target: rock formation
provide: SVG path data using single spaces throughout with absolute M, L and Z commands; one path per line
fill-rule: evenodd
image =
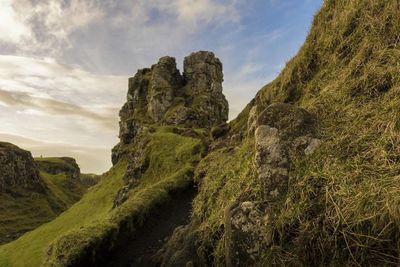
M 240 202 L 236 202 L 226 208 L 224 216 L 225 218 L 225 236 L 226 234 L 225 250 L 226 266 L 254 266 L 265 250 L 264 235 L 265 235 L 264 226 L 266 222 L 266 219 L 263 215 L 263 213 L 255 203 L 248 201 Z
M 35 161 L 41 170 L 47 172 L 47 173 L 56 175 L 60 173 L 64 173 L 69 176 L 67 177 L 71 180 L 78 181 L 80 178 L 80 169 L 75 159 L 68 157 L 63 157 L 59 158 L 52 158 L 40 160 Z
M 135 76 L 129 79 L 127 99 L 120 112 L 120 130 L 119 134 L 120 140 L 119 144 L 113 148 L 112 155 L 113 164 L 117 163 L 122 154 L 129 153 L 129 162 L 124 179 L 124 185 L 118 192 L 114 202 L 114 207 L 121 205 L 127 198 L 129 190 L 139 185 L 141 176 L 146 170 L 149 163 L 145 151 L 147 140 L 147 134 L 155 127 L 165 125 L 173 125 L 184 128 L 211 128 L 218 125 L 223 128 L 217 132 L 225 132 L 229 130 L 226 122 L 228 118 L 228 104 L 222 92 L 222 86 L 223 78 L 222 65 L 212 52 L 201 51 L 187 56 L 184 60 L 184 71 L 182 75 L 177 68 L 175 58 L 166 56 L 159 59 L 158 63 L 149 68 L 138 70 Z M 135 147 L 134 152 L 129 152 L 125 147 L 129 144 Z
M 23 150 L 16 146 L 9 143 L 0 142 L 0 193 L 3 192 L 14 191 L 12 190 L 18 187 L 30 189 L 41 193 L 44 189 L 42 182 L 40 178 L 38 169 L 34 161 L 30 152 Z
M 222 65 L 212 52 L 201 51 L 187 56 L 184 60 L 184 71 L 182 76 L 177 68 L 175 58 L 169 57 L 162 57 L 158 63 L 149 68 L 138 70 L 135 76 L 129 79 L 127 100 L 120 112 L 120 143 L 113 150 L 112 160 L 114 165 L 118 160 L 122 151 L 121 147 L 125 144 L 133 143 L 136 136 L 146 130 L 148 126 L 153 124 L 164 125 L 177 125 L 185 127 L 211 128 L 227 121 L 228 117 L 228 104 L 222 92 L 222 86 L 223 78 Z
M 288 189 L 288 182 L 292 156 L 311 154 L 321 142 L 316 137 L 316 122 L 313 116 L 305 110 L 289 104 L 278 103 L 270 105 L 257 116 L 255 111 L 258 107 L 253 107 L 248 123 L 250 131 L 254 129 L 255 145 L 254 167 L 258 181 L 264 192 L 264 199 L 270 204 L 258 203 L 241 199 L 228 206 L 225 213 L 225 253 L 227 266 L 253 266 L 259 261 L 262 254 L 272 241 L 268 234 L 269 217 L 273 216 L 273 210 L 269 207 L 285 197 Z

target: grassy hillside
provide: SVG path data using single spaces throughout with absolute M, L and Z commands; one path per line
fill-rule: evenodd
M 307 40 L 297 55 L 286 66 L 280 75 L 272 82 L 261 89 L 255 98 L 231 125 L 234 133 L 242 133 L 244 140 L 234 151 L 254 152 L 251 135 L 247 138 L 247 121 L 251 108 L 257 106 L 257 114 L 272 103 L 283 102 L 301 106 L 315 115 L 318 122 L 318 131 L 322 144 L 314 155 L 294 159 L 289 181 L 289 191 L 284 201 L 277 206 L 272 219 L 265 232 L 274 237 L 273 242 L 263 254 L 264 264 L 293 265 L 335 265 L 340 266 L 351 265 L 364 266 L 395 265 L 400 263 L 400 185 L 399 181 L 400 129 L 400 2 L 395 0 L 382 1 L 368 0 L 326 0 L 315 18 Z M 200 219 L 197 228 L 201 240 L 200 255 L 211 255 L 206 258 L 210 264 L 224 264 L 224 234 L 221 228 L 223 221 L 223 210 L 232 200 L 244 195 L 255 201 L 265 201 L 257 189 L 257 181 L 244 158 L 231 150 L 221 149 L 208 155 L 203 162 L 212 164 L 203 175 L 201 191 L 195 202 L 195 218 Z M 228 166 L 223 169 L 211 166 Z
M 254 99 L 235 120 L 230 123 L 231 129 L 226 135 L 221 131 L 210 146 L 211 152 L 205 157 L 202 133 L 182 135 L 170 127 L 151 128 L 143 140 L 148 141 L 145 151 L 149 164 L 138 185 L 129 191 L 127 200 L 120 206 L 112 208 L 114 199 L 122 185 L 132 153 L 137 149 L 137 143 L 124 144 L 120 151 L 122 159 L 107 173 L 102 181 L 92 189 L 77 203 L 57 218 L 9 244 L 0 246 L 0 266 L 65 266 L 77 264 L 94 255 L 98 261 L 122 236 L 132 235 L 157 206 L 168 200 L 172 193 L 184 188 L 194 180 L 199 183 L 199 193 L 194 202 L 194 213 L 187 237 L 194 235 L 196 256 L 207 266 L 224 266 L 226 262 L 226 209 L 235 201 L 250 201 L 264 206 L 267 217 L 258 237 L 266 241 L 258 264 L 262 266 L 395 266 L 400 264 L 400 96 L 400 4 L 398 0 L 326 0 L 316 16 L 305 44 L 274 81 L 262 88 Z M 250 117 L 259 115 L 270 105 L 280 101 L 304 108 L 315 117 L 320 145 L 314 153 L 309 155 L 292 153 L 289 158 L 288 191 L 279 199 L 273 202 L 263 191 L 264 182 L 259 180 L 254 160 L 256 152 L 254 134 L 248 127 Z
M 148 169 L 140 180 L 139 186 L 131 190 L 127 201 L 119 207 L 113 209 L 113 202 L 118 190 L 122 185 L 127 165 L 127 158 L 123 158 L 108 172 L 104 176 L 100 182 L 95 186 L 78 202 L 54 220 L 38 228 L 15 241 L 6 245 L 0 246 L 0 266 L 39 266 L 43 264 L 51 266 L 67 265 L 76 262 L 87 250 L 95 252 L 105 242 L 109 242 L 107 246 L 111 248 L 113 239 L 117 237 L 119 232 L 125 231 L 134 232 L 135 228 L 139 226 L 152 209 L 169 199 L 169 193 L 187 187 L 192 181 L 194 166 L 200 159 L 204 151 L 204 147 L 200 139 L 178 135 L 173 133 L 170 128 L 160 128 L 148 135 L 149 142 L 145 149 L 150 161 Z M 135 144 L 130 147 L 126 147 L 127 152 L 135 150 Z
M 86 191 L 87 188 L 80 183 L 79 180 L 75 182 L 71 182 L 70 172 L 61 170 L 56 174 L 52 174 L 45 171 L 39 163 L 40 175 L 46 188 L 44 193 L 35 192 L 21 188 L 17 188 L 10 192 L 0 194 L 0 241 L 5 242 L 11 240 L 25 232 L 33 229 L 40 225 L 53 219 L 60 213 L 68 208 L 74 203 L 79 200 Z M 61 167 L 68 170 L 72 169 L 79 172 L 79 169 L 77 169 L 68 162 L 61 158 L 41 158 L 34 161 L 44 163 L 51 162 L 54 168 Z

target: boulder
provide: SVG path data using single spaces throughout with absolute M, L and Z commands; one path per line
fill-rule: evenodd
M 277 198 L 286 193 L 288 184 L 290 161 L 290 157 L 294 154 L 309 155 L 319 146 L 320 142 L 316 137 L 316 121 L 313 115 L 301 108 L 289 104 L 277 103 L 269 106 L 260 113 L 256 120 L 255 141 L 255 153 L 254 164 L 259 180 L 263 185 L 266 193 L 268 197 Z
M 270 105 L 259 114 L 257 118 L 256 127 L 263 125 L 267 125 L 274 128 L 279 130 L 281 138 L 288 141 L 292 140 L 297 137 L 309 135 L 315 135 L 316 131 L 316 121 L 313 115 L 304 109 L 290 104 L 282 103 L 276 103 Z
M 224 214 L 225 240 L 225 258 L 227 267 L 240 266 L 256 266 L 263 252 L 265 252 L 266 243 L 264 238 L 265 234 L 263 229 L 266 222 L 266 218 L 256 203 L 249 201 L 245 201 L 243 202 L 236 202 L 227 207 Z
M 256 152 L 254 162 L 255 168 L 260 182 L 265 190 L 266 195 L 270 198 L 275 199 L 286 193 L 288 185 L 289 165 L 288 157 L 278 131 L 278 129 L 264 125 L 260 125 L 255 132 L 255 150 Z
M 272 238 L 268 232 L 268 224 L 273 215 L 273 204 L 285 198 L 288 188 L 291 160 L 292 154 L 309 155 L 317 149 L 321 142 L 316 136 L 316 121 L 312 115 L 305 110 L 291 105 L 282 103 L 270 105 L 257 116 L 257 107 L 255 106 L 251 109 L 248 121 L 248 134 L 254 133 L 255 148 L 254 167 L 257 178 L 264 192 L 264 198 L 266 202 L 262 205 L 246 200 L 246 196 L 242 196 L 225 210 L 225 253 L 227 266 L 254 266 L 260 262 L 262 254 L 271 246 Z

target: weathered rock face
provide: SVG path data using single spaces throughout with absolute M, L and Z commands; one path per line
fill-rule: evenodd
M 214 126 L 226 121 L 228 118 L 228 103 L 222 93 L 222 87 L 223 77 L 222 64 L 219 59 L 215 57 L 213 53 L 207 52 L 196 52 L 185 58 L 184 63 L 184 77 L 186 84 L 185 89 L 186 93 L 192 97 L 192 107 L 200 113 L 201 121 L 204 126 Z
M 270 127 L 265 125 L 261 125 L 256 129 L 255 136 L 256 153 L 255 156 L 254 163 L 258 177 L 263 186 L 266 191 L 266 195 L 270 198 L 276 199 L 287 191 L 287 187 L 289 171 L 289 164 L 288 157 L 278 133 L 278 129 Z
M 270 218 L 274 214 L 269 205 L 284 198 L 287 192 L 291 160 L 291 155 L 298 154 L 303 155 L 312 154 L 321 142 L 316 137 L 316 123 L 314 117 L 304 109 L 287 104 L 280 103 L 271 105 L 264 110 L 257 116 L 257 107 L 252 108 L 248 123 L 249 134 L 255 133 L 255 148 L 254 167 L 258 180 L 264 191 L 264 197 L 268 204 L 262 205 L 241 199 L 228 206 L 225 215 L 225 253 L 227 266 L 254 266 L 260 259 L 261 255 L 270 245 L 272 239 L 268 235 L 267 226 Z
M 136 136 L 145 131 L 150 124 L 171 125 L 179 125 L 190 127 L 210 128 L 228 121 L 228 103 L 222 92 L 222 84 L 223 80 L 222 65 L 218 58 L 211 52 L 200 51 L 192 54 L 185 58 L 183 75 L 182 76 L 176 66 L 175 58 L 169 57 L 162 57 L 158 63 L 149 68 L 139 70 L 134 77 L 129 79 L 129 88 L 126 102 L 120 112 L 120 143 L 113 149 L 112 160 L 114 164 L 120 159 L 122 146 L 134 142 Z
M 176 63 L 174 58 L 170 57 L 162 57 L 157 64 L 152 67 L 152 74 L 149 93 L 148 98 L 149 101 L 148 106 L 148 111 L 152 119 L 156 122 L 160 122 L 163 118 L 168 109 L 173 105 L 174 97 L 179 94 L 178 90 L 183 86 L 183 80 L 179 72 L 176 67 Z
M 145 148 L 147 143 L 147 139 L 142 139 L 140 143 L 137 146 L 134 152 L 130 155 L 129 159 L 129 163 L 126 170 L 125 174 L 123 178 L 125 184 L 119 190 L 114 200 L 113 206 L 114 208 L 121 205 L 128 197 L 128 192 L 133 188 L 140 184 L 140 178 L 144 173 L 147 169 L 150 163 L 146 153 Z
M 315 137 L 316 133 L 316 125 L 314 117 L 304 109 L 287 104 L 280 103 L 278 104 L 273 104 L 263 110 L 256 120 L 255 127 L 255 155 L 254 164 L 259 180 L 264 186 L 266 197 L 273 199 L 277 199 L 286 193 L 289 175 L 290 155 L 295 154 L 307 154 L 311 152 L 318 146 L 319 142 Z
M 177 227 L 165 246 L 154 256 L 159 266 L 165 267 L 176 266 L 208 266 L 197 255 L 195 243 L 196 243 L 196 234 L 192 230 L 191 225 L 186 225 Z
M 243 202 L 236 202 L 226 208 L 225 213 L 225 240 L 226 238 L 225 246 L 226 266 L 230 267 L 233 266 L 257 266 L 257 261 L 265 250 L 264 233 L 263 228 L 266 218 L 263 217 L 263 213 L 255 203 L 248 201 Z
M 0 192 L 12 191 L 14 189 L 18 187 L 27 188 L 34 190 L 41 193 L 44 189 L 42 182 L 40 178 L 38 169 L 34 161 L 30 152 L 21 149 L 16 146 L 9 143 L 0 142 Z
M 56 175 L 60 173 L 65 173 L 71 181 L 78 181 L 80 178 L 80 169 L 75 159 L 74 158 L 66 157 L 62 157 L 55 160 L 48 159 L 50 160 L 43 159 L 45 160 L 39 160 L 35 163 L 39 166 L 40 170 L 42 170 L 50 174 L 52 174 Z
M 289 104 L 281 103 L 276 103 L 269 106 L 261 112 L 258 116 L 256 120 L 256 127 L 263 125 L 267 125 L 274 128 L 278 129 L 283 140 L 284 139 L 290 141 L 301 136 L 307 136 L 314 135 L 316 130 L 314 117 L 310 113 L 303 109 Z

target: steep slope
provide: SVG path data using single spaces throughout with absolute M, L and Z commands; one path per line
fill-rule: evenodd
M 79 181 L 80 170 L 74 159 L 66 158 L 38 159 L 35 161 L 29 152 L 8 143 L 0 143 L 0 243 L 8 242 L 46 222 L 51 220 L 78 200 L 85 193 L 86 189 Z M 53 162 L 51 166 L 47 165 L 49 161 Z
M 53 194 L 68 207 L 80 199 L 86 191 L 87 187 L 81 182 L 81 176 L 80 169 L 75 160 L 76 159 L 65 157 L 60 158 L 36 158 L 35 161 L 39 168 L 41 176 L 46 184 Z
M 165 246 L 156 254 L 160 266 L 354 266 L 396 266 L 400 264 L 400 225 L 399 140 L 400 40 L 400 4 L 398 0 L 379 1 L 365 0 L 327 0 L 315 18 L 308 38 L 296 57 L 291 60 L 276 80 L 264 87 L 238 117 L 228 125 L 224 124 L 227 116 L 227 104 L 221 92 L 222 66 L 212 53 L 202 52 L 193 54 L 185 60 L 183 76 L 179 72 L 172 58 L 166 57 L 150 68 L 141 70 L 129 81 L 128 99 L 121 111 L 120 142 L 111 152 L 114 166 L 101 182 L 79 202 L 53 221 L 0 248 L 0 266 L 89 266 L 104 263 L 122 246 L 137 233 L 155 212 L 163 209 L 169 200 L 196 182 L 200 191 L 193 203 L 193 214 L 188 225 L 177 227 Z M 209 144 L 209 131 L 214 141 Z
M 171 199 L 193 189 L 193 178 L 195 167 L 206 153 L 210 127 L 225 123 L 228 116 L 228 105 L 222 93 L 222 64 L 212 53 L 200 51 L 185 58 L 183 76 L 176 68 L 175 59 L 170 57 L 161 58 L 158 63 L 147 69 L 139 70 L 135 76 L 129 80 L 127 100 L 120 113 L 120 141 L 112 152 L 113 167 L 82 199 L 54 220 L 26 234 L 17 240 L 6 245 L 0 246 L 0 266 L 92 266 L 106 263 L 117 249 L 124 249 L 125 244 L 135 237 L 138 231 L 143 230 L 150 217 L 167 208 L 174 203 Z M 168 220 L 173 224 L 180 222 L 176 220 Z M 190 203 L 183 203 L 186 208 Z M 159 231 L 164 234 L 169 231 Z
M 232 130 L 215 143 L 216 149 L 203 159 L 196 171 L 196 178 L 201 183 L 200 192 L 194 203 L 194 213 L 190 224 L 176 231 L 165 248 L 161 259 L 166 266 L 203 265 L 252 266 L 288 265 L 293 266 L 398 266 L 400 262 L 400 204 L 399 161 L 400 47 L 400 3 L 396 0 L 381 1 L 359 0 L 326 0 L 315 18 L 307 40 L 299 52 L 274 81 L 264 87 L 231 125 Z

